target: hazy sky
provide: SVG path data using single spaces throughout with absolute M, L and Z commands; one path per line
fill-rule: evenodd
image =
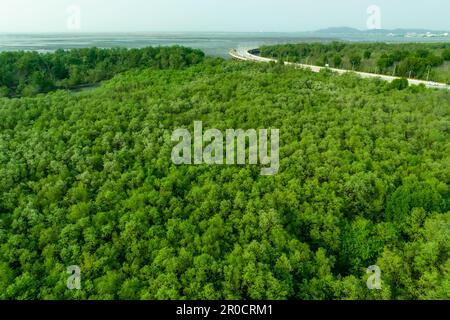
M 450 30 L 450 0 L 290 0 L 0 0 L 0 32 L 70 32 L 67 21 L 80 21 L 80 32 L 100 32 L 167 31 L 293 31 L 306 31 L 335 26 L 347 26 L 365 29 L 368 17 L 367 8 L 371 5 L 378 5 L 381 10 L 381 25 L 383 29 L 398 28 L 422 28 L 442 30 Z M 77 5 L 80 9 L 80 20 L 76 18 L 76 11 L 67 11 L 71 5 Z

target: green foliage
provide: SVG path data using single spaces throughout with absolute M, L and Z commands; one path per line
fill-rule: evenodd
M 349 60 L 350 58 L 350 63 L 352 64 L 352 68 L 358 68 L 361 64 L 362 59 L 360 55 L 355 53 L 353 53 L 352 55 L 351 53 Z
M 155 48 L 149 47 L 141 49 L 104 49 L 92 48 L 88 49 L 58 50 L 53 53 L 40 54 L 36 52 L 6 52 L 0 53 L 0 96 L 32 96 L 38 93 L 48 92 L 60 88 L 74 88 L 78 86 L 93 84 L 110 78 L 119 73 L 129 70 L 139 68 L 165 69 L 170 68 L 178 69 L 202 62 L 204 55 L 202 51 L 181 47 L 165 47 Z
M 335 69 L 336 68 L 340 68 L 342 64 L 342 59 L 340 55 L 335 55 L 333 61 Z
M 450 48 L 447 49 L 442 52 L 442 59 L 446 61 L 450 61 Z
M 409 83 L 408 79 L 404 78 L 400 78 L 402 79 L 396 79 L 391 82 L 390 87 L 393 89 L 399 90 L 403 90 L 409 87 Z
M 388 68 L 393 66 L 395 61 L 394 58 L 386 54 L 384 54 L 378 59 L 377 64 L 377 65 L 382 74 L 383 73 L 384 73 Z
M 442 299 L 449 298 L 450 236 L 450 97 L 448 92 L 422 89 L 393 90 L 389 84 L 378 79 L 362 79 L 350 74 L 339 76 L 294 69 L 273 64 L 262 65 L 209 58 L 194 66 L 178 69 L 161 56 L 156 63 L 167 70 L 134 70 L 118 75 L 94 90 L 77 95 L 64 91 L 17 99 L 0 98 L 0 295 L 0 299 Z M 253 166 L 175 166 L 171 160 L 171 133 L 179 127 L 191 129 L 194 120 L 203 121 L 205 128 L 279 128 L 281 133 L 281 167 L 278 175 L 271 177 L 260 176 L 260 168 Z M 81 266 L 82 290 L 73 292 L 66 288 L 66 268 L 71 265 Z M 382 270 L 382 291 L 368 291 L 366 267 L 377 264 Z M 67 74 L 84 74 L 72 69 Z M 337 50 L 346 48 L 335 44 Z
M 281 55 L 290 58 L 292 62 L 301 62 L 308 60 L 311 64 L 320 65 L 324 65 L 324 61 L 334 61 L 334 66 L 338 68 L 391 75 L 394 74 L 400 77 L 409 77 L 427 80 L 432 80 L 440 82 L 447 82 L 450 75 L 447 61 L 450 61 L 450 43 L 415 43 L 397 44 L 375 43 L 345 43 L 333 42 L 328 44 L 320 43 L 309 43 L 274 45 L 275 46 L 263 46 L 260 53 L 264 56 L 277 58 Z

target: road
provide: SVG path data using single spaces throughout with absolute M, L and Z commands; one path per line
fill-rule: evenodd
M 297 63 L 285 62 L 286 65 L 291 65 L 300 68 L 310 70 L 317 73 L 325 69 L 332 71 L 339 74 L 352 73 L 356 74 L 363 78 L 380 78 L 386 81 L 391 82 L 396 79 L 400 79 L 399 77 L 377 74 L 341 69 L 332 68 L 309 65 Z M 230 56 L 236 60 L 262 62 L 266 63 L 271 62 L 277 62 L 277 59 L 266 58 L 250 53 L 255 50 L 241 48 L 243 49 L 234 49 L 229 52 Z M 430 88 L 450 90 L 450 85 L 429 81 L 413 79 L 407 79 L 410 85 L 418 85 L 423 84 L 425 87 Z

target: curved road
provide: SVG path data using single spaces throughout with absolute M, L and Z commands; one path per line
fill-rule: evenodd
M 354 73 L 358 75 L 363 78 L 380 78 L 386 81 L 391 82 L 396 79 L 401 79 L 398 77 L 384 75 L 340 69 L 301 64 L 297 63 L 285 62 L 286 65 L 292 65 L 299 68 L 310 70 L 317 73 L 324 69 L 330 70 L 339 74 L 350 73 Z M 250 53 L 254 50 L 248 49 L 234 49 L 229 52 L 231 57 L 237 60 L 245 61 L 266 62 L 264 63 L 273 62 L 277 62 L 277 59 L 266 58 Z M 428 88 L 443 89 L 450 90 L 450 85 L 429 81 L 413 79 L 408 79 L 409 85 L 418 85 L 423 84 Z

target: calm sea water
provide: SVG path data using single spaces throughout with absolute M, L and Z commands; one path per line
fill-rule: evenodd
M 382 34 L 356 34 L 298 33 L 264 33 L 145 33 L 99 34 L 0 34 L 0 51 L 33 50 L 44 52 L 50 52 L 60 48 L 65 49 L 91 47 L 107 48 L 116 47 L 139 48 L 150 46 L 160 46 L 181 45 L 201 49 L 209 55 L 227 57 L 229 49 L 242 47 L 255 48 L 265 44 L 293 43 L 298 42 L 344 40 L 349 41 L 379 41 L 388 42 L 425 41 L 450 41 L 450 37 L 442 38 L 416 38 L 394 37 Z

